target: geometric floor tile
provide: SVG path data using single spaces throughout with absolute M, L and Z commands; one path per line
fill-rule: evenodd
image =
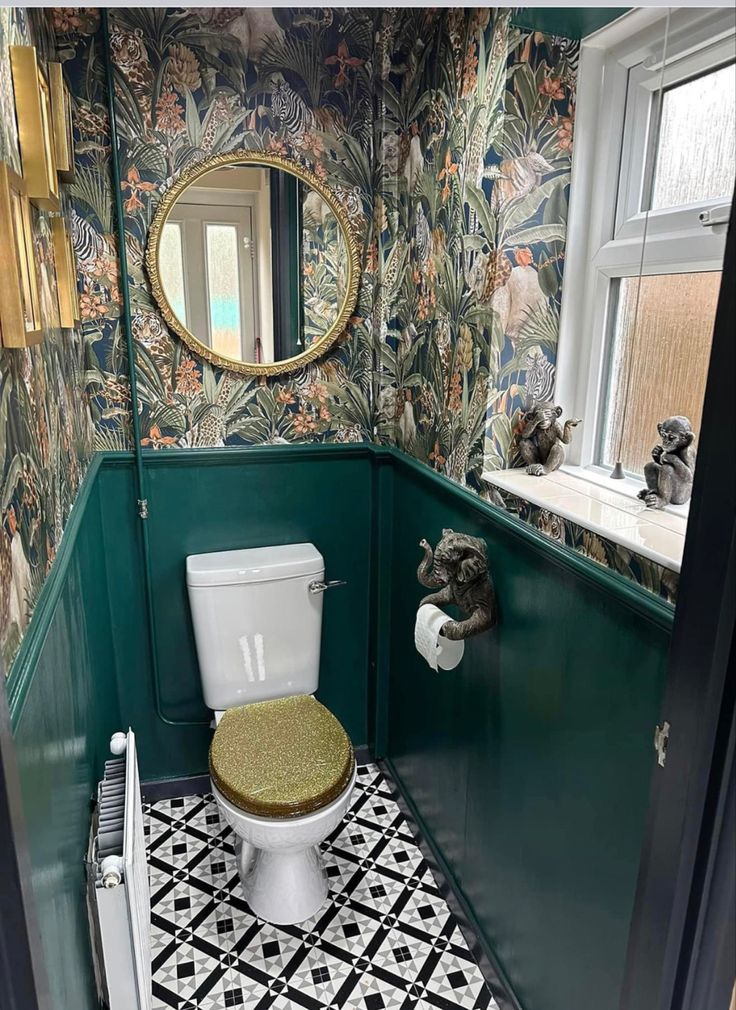
M 255 918 L 241 892 L 236 867 L 232 835 L 210 794 L 165 800 L 145 807 L 152 917 L 153 1010 L 499 1010 L 394 797 L 392 786 L 375 765 L 359 765 L 351 807 L 343 822 L 321 847 L 330 885 L 330 898 L 313 919 L 298 926 L 274 926 Z

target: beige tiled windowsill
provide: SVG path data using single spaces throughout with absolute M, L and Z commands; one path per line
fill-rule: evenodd
M 483 480 L 533 504 L 546 509 L 671 570 L 679 572 L 683 553 L 687 521 L 685 516 L 648 508 L 635 499 L 600 485 L 560 471 L 541 477 L 530 476 L 523 469 L 484 472 Z

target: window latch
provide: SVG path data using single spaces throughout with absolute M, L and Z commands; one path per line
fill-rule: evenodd
M 731 209 L 730 204 L 722 204 L 700 212 L 698 218 L 703 227 L 711 227 L 728 223 Z

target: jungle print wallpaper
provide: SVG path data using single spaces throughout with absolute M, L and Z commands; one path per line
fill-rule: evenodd
M 149 227 L 159 199 L 183 168 L 210 155 L 235 150 L 264 150 L 289 155 L 330 183 L 348 211 L 366 249 L 372 222 L 373 87 L 371 76 L 374 16 L 370 11 L 175 8 L 129 8 L 110 11 L 111 54 L 114 67 L 121 170 L 143 446 L 150 448 L 214 446 L 323 439 L 357 441 L 371 438 L 372 344 L 370 318 L 375 267 L 365 261 L 359 301 L 345 337 L 322 361 L 282 380 L 262 382 L 216 369 L 192 354 L 168 331 L 151 299 L 143 258 Z M 130 444 L 130 403 L 112 231 L 113 205 L 107 181 L 110 141 L 102 99 L 99 20 L 96 11 L 54 9 L 54 26 L 80 116 L 77 152 L 80 180 L 74 191 L 78 228 L 77 254 L 85 292 L 90 366 L 88 377 L 100 448 L 124 448 Z
M 32 349 L 0 349 L 0 447 L 2 528 L 0 532 L 0 668 L 7 672 L 19 646 L 40 591 L 58 549 L 62 534 L 92 450 L 94 431 L 85 391 L 84 345 L 79 332 L 60 328 L 49 215 L 32 209 L 36 260 L 39 273 L 44 340 Z M 42 64 L 53 55 L 53 41 L 41 11 L 0 7 L 0 158 L 20 174 L 21 165 L 8 46 L 36 44 Z
M 528 398 L 547 396 L 553 388 L 564 255 L 578 43 L 518 30 L 509 23 L 510 12 L 481 9 L 409 14 L 393 40 L 390 58 L 376 61 L 381 133 L 375 218 L 379 259 L 385 263 L 373 317 L 377 340 L 377 415 L 379 435 L 460 482 L 478 486 L 481 467 L 504 468 L 512 462 L 514 429 Z
M 157 448 L 325 439 L 343 441 L 375 438 L 397 445 L 459 481 L 477 481 L 485 447 L 491 466 L 507 465 L 515 419 L 528 396 L 544 394 L 553 383 L 570 163 L 577 43 L 514 29 L 507 13 L 480 8 L 425 12 L 410 10 L 136 8 L 111 10 L 111 44 L 116 84 L 116 106 L 144 446 Z M 211 368 L 171 337 L 151 300 L 142 257 L 157 201 L 184 167 L 215 152 L 262 148 L 292 156 L 332 183 L 355 222 L 364 248 L 360 301 L 345 338 L 324 360 L 284 380 L 253 381 Z M 79 181 L 74 191 L 90 365 L 87 375 L 101 449 L 128 446 L 130 418 L 108 182 L 109 139 L 102 96 L 98 17 L 95 10 L 56 8 L 54 26 L 77 104 Z

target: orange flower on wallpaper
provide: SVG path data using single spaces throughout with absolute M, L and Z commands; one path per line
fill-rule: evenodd
M 175 373 L 176 383 L 176 391 L 184 395 L 195 395 L 200 392 L 202 388 L 199 371 L 196 364 L 193 360 L 189 359 L 181 362 L 177 368 Z
M 337 65 L 339 69 L 334 82 L 336 87 L 340 88 L 345 86 L 348 82 L 347 70 L 357 68 L 363 65 L 365 61 L 359 58 L 350 56 L 349 49 L 344 39 L 338 45 L 337 54 L 325 58 L 325 65 L 330 66 Z
M 286 405 L 295 403 L 295 398 L 293 392 L 287 388 L 281 387 L 276 395 L 277 402 Z
M 436 441 L 432 450 L 429 454 L 428 458 L 434 468 L 438 470 L 442 468 L 446 462 L 446 457 L 442 455 L 439 441 Z
M 143 203 L 138 195 L 141 193 L 149 193 L 156 190 L 156 184 L 152 182 L 141 181 L 140 174 L 134 165 L 128 172 L 127 179 L 121 182 L 121 188 L 124 192 L 129 191 L 130 194 L 124 203 L 125 212 L 130 214 L 143 209 Z
M 564 99 L 565 95 L 560 78 L 550 76 L 545 78 L 539 86 L 539 93 L 553 100 L 559 100 Z
M 177 439 L 172 436 L 162 436 L 161 430 L 157 425 L 153 425 L 150 429 L 149 436 L 141 438 L 141 445 L 146 446 L 151 446 L 158 448 L 168 446 L 173 446 L 177 444 Z
M 314 382 L 307 388 L 306 393 L 307 397 L 310 399 L 316 400 L 321 403 L 327 403 L 328 391 L 326 386 L 322 383 Z
M 301 406 L 298 413 L 294 417 L 294 429 L 297 434 L 311 434 L 316 428 L 316 423 L 312 417 L 308 414 L 303 406 Z
M 104 304 L 102 296 L 88 288 L 79 296 L 79 307 L 82 320 L 93 320 L 108 313 L 108 306 Z
M 156 103 L 156 128 L 162 132 L 170 134 L 177 134 L 185 131 L 186 127 L 183 117 L 184 108 L 178 102 L 178 95 L 172 90 L 162 92 Z
M 437 178 L 439 182 L 445 182 L 440 193 L 443 202 L 450 196 L 450 180 L 458 171 L 459 166 L 452 161 L 452 156 L 449 147 L 446 152 L 444 166 L 438 174 Z
M 557 130 L 556 134 L 557 138 L 557 145 L 560 150 L 569 152 L 572 148 L 573 134 L 573 120 L 572 116 L 561 116 L 556 120 Z
M 531 249 L 527 247 L 519 248 L 514 251 L 514 255 L 515 261 L 518 266 L 528 266 L 532 264 L 534 257 Z

